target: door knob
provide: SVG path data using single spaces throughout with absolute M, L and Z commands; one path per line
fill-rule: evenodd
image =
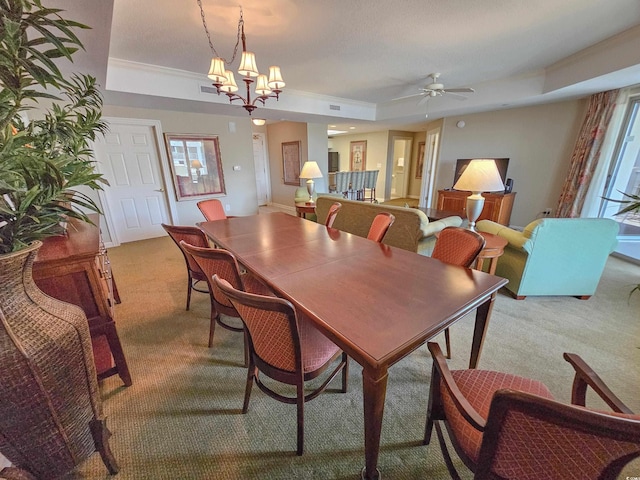
M 164 188 L 159 188 L 161 189 L 157 189 L 154 191 L 159 192 L 163 192 L 165 191 Z

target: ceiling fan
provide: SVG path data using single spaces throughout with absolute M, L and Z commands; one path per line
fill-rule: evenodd
M 427 76 L 431 78 L 431 83 L 430 83 L 419 89 L 419 93 L 393 99 L 393 100 L 397 100 L 420 96 L 425 97 L 423 100 L 427 100 L 430 98 L 447 94 L 459 99 L 466 99 L 466 97 L 460 93 L 473 93 L 475 89 L 469 88 L 459 88 L 445 89 L 444 84 L 437 82 L 441 74 L 439 73 L 433 73 Z

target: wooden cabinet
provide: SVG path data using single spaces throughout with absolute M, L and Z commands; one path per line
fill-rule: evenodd
M 484 193 L 482 194 L 485 199 L 485 203 L 481 214 L 478 220 L 487 219 L 505 225 L 509 225 L 512 209 L 516 194 L 514 191 L 510 193 Z M 457 212 L 458 215 L 465 217 L 466 205 L 466 199 L 472 192 L 452 190 L 439 190 L 437 209 Z
M 33 265 L 33 277 L 39 288 L 49 295 L 60 300 L 77 305 L 83 309 L 87 317 L 91 335 L 98 378 L 101 379 L 118 374 L 126 386 L 132 385 L 131 379 L 114 320 L 114 304 L 120 300 L 113 279 L 106 249 L 102 242 L 98 225 L 99 217 L 96 213 L 89 216 L 96 225 L 74 220 L 70 221 L 66 235 L 50 237 L 45 239 Z

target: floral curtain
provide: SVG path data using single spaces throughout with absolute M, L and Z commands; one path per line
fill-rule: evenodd
M 618 89 L 592 95 L 589 101 L 587 112 L 572 154 L 569 172 L 562 189 L 562 193 L 560 197 L 556 211 L 556 217 L 567 218 L 579 217 L 585 200 L 586 195 L 599 159 L 603 141 L 612 116 L 618 94 Z

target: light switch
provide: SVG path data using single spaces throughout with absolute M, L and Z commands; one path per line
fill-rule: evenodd
M 241 171 L 241 166 L 237 165 L 235 165 L 234 167 L 233 165 L 233 170 L 236 171 Z
M 236 123 L 234 122 L 229 122 L 228 126 L 230 134 L 231 133 L 235 133 L 236 131 Z

